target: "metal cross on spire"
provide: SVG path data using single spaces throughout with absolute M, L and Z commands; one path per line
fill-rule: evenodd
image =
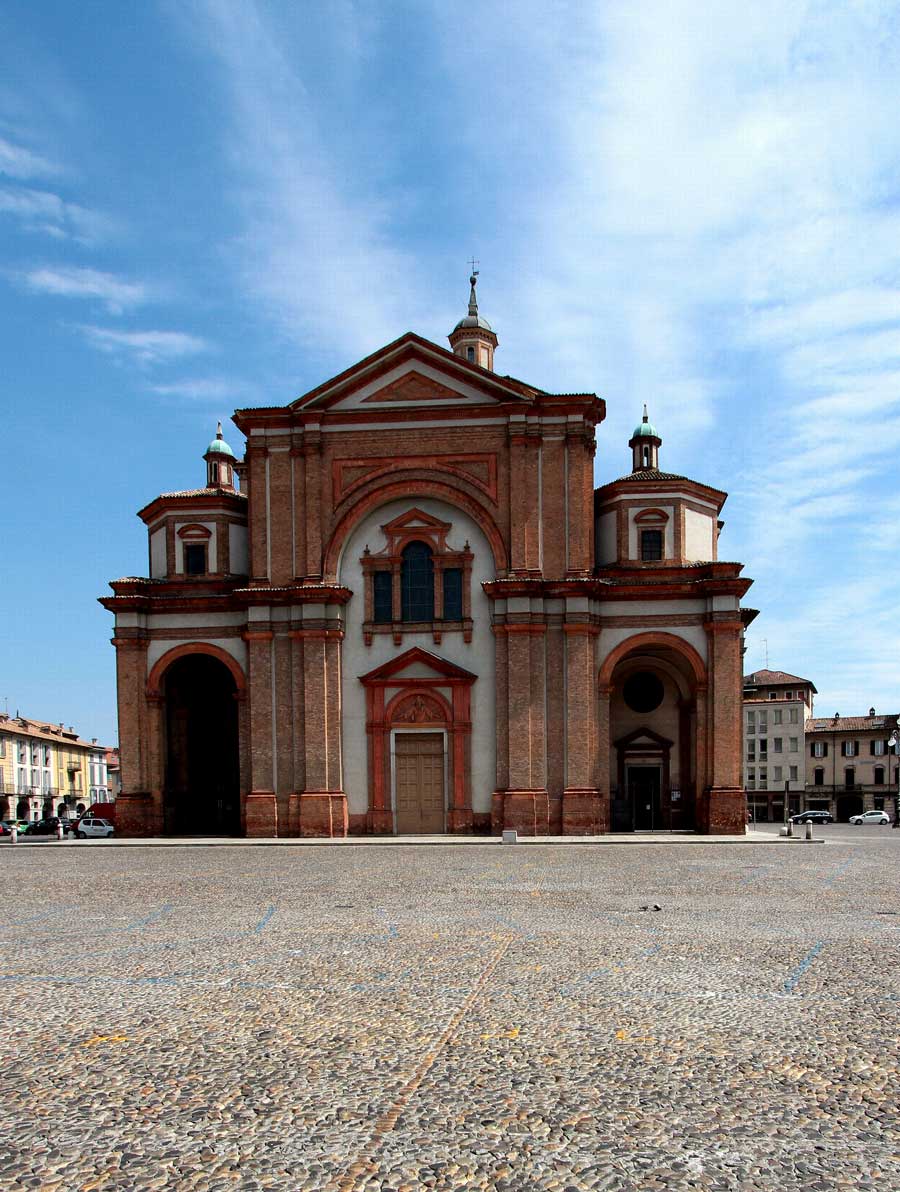
M 471 272 L 473 276 L 478 277 L 478 271 L 477 266 L 481 263 L 473 257 L 469 261 L 471 268 Z

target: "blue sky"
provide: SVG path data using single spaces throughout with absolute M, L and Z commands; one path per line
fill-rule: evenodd
M 595 464 L 598 484 L 629 470 L 628 436 L 645 400 L 664 438 L 660 465 L 730 491 L 720 552 L 756 580 L 747 602 L 763 611 L 748 635 L 747 670 L 769 665 L 814 679 L 820 715 L 897 709 L 900 399 L 900 16 L 897 3 L 687 2 L 450 5 L 417 1 L 89 3 L 7 0 L 0 11 L 0 341 L 6 448 L 2 479 L 6 520 L 0 703 L 112 742 L 116 734 L 111 618 L 96 603 L 111 577 L 147 573 L 145 532 L 134 512 L 160 491 L 203 483 L 202 453 L 214 430 L 240 405 L 284 403 L 410 328 L 440 343 L 466 306 L 468 256 L 481 260 L 481 307 L 500 334 L 497 368 L 555 391 L 594 390 L 608 401 Z

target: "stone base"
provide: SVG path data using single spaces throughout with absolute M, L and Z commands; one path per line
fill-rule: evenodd
M 471 808 L 465 809 L 450 809 L 447 818 L 447 831 L 451 834 L 471 834 L 473 830 L 473 813 Z
M 604 799 L 598 790 L 591 788 L 566 788 L 563 793 L 562 810 L 562 835 L 595 835 L 607 832 L 609 828 L 608 815 L 608 799 Z
M 119 794 L 115 804 L 115 830 L 117 836 L 138 837 L 162 835 L 162 823 L 151 794 L 146 792 L 141 793 Z
M 508 789 L 494 791 L 492 797 L 492 808 L 491 825 L 493 834 L 500 835 L 504 829 L 514 829 L 522 835 L 549 835 L 549 797 L 547 789 Z
M 742 835 L 746 834 L 746 797 L 742 788 L 711 788 L 704 792 L 697 805 L 697 832 L 705 834 L 725 834 Z
M 251 791 L 245 800 L 245 836 L 250 837 L 276 837 L 278 833 L 278 820 L 276 796 L 273 791 Z
M 370 835 L 377 835 L 386 836 L 393 835 L 393 815 L 390 809 L 370 810 L 365 817 L 366 833 Z
M 345 837 L 348 833 L 348 812 L 346 794 L 341 791 L 305 791 L 291 797 L 298 800 L 299 835 L 306 837 Z

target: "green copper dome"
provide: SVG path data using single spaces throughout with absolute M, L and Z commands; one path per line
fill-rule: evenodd
M 633 433 L 633 437 L 659 437 L 658 433 L 654 426 L 649 422 L 643 422 L 636 427 Z
M 632 439 L 646 437 L 661 438 L 656 429 L 649 420 L 646 403 L 644 406 L 642 422 L 634 429 Z
M 216 438 L 211 441 L 206 451 L 205 455 L 214 454 L 223 455 L 232 459 L 235 458 L 234 453 L 228 444 L 224 441 L 221 423 L 218 423 Z

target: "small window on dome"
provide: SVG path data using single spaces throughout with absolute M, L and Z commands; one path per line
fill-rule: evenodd
M 641 530 L 641 561 L 660 561 L 663 557 L 663 534 L 661 530 Z
M 472 345 L 466 348 L 466 357 L 468 361 L 474 363 L 475 361 L 475 349 Z
M 648 446 L 644 446 L 642 450 L 642 462 L 645 469 L 649 468 L 650 460 L 650 454 Z
M 184 544 L 184 570 L 187 575 L 204 575 L 207 571 L 207 553 L 205 544 Z

